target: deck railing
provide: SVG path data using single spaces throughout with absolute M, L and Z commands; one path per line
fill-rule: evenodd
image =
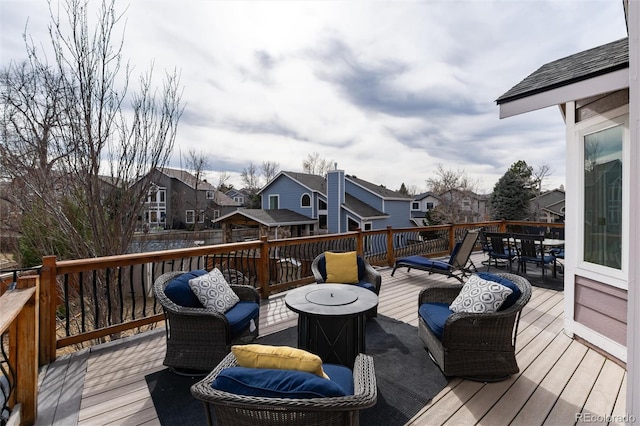
M 36 413 L 38 366 L 38 330 L 37 326 L 38 308 L 38 276 L 28 276 L 17 279 L 17 285 L 0 296 L 0 344 L 1 348 L 0 371 L 0 424 L 34 424 L 36 417 Z
M 152 285 L 157 277 L 168 271 L 218 268 L 227 273 L 237 282 L 253 286 L 259 290 L 262 298 L 314 281 L 310 264 L 317 255 L 327 250 L 340 251 L 355 250 L 371 264 L 392 266 L 396 258 L 411 255 L 436 256 L 448 254 L 456 242 L 462 239 L 467 229 L 480 228 L 493 232 L 521 232 L 523 227 L 537 226 L 541 231 L 557 237 L 555 230 L 564 229 L 564 224 L 494 221 L 477 223 L 369 231 L 357 231 L 339 234 L 275 240 L 263 240 L 96 258 L 58 261 L 55 256 L 45 256 L 37 276 L 19 277 L 17 289 L 5 291 L 0 298 L 0 328 L 2 335 L 3 360 L 6 370 L 2 375 L 8 379 L 6 408 L 21 406 L 22 423 L 31 424 L 36 419 L 37 367 L 52 362 L 61 351 L 72 350 L 85 345 L 114 339 L 154 327 L 165 318 L 153 295 Z

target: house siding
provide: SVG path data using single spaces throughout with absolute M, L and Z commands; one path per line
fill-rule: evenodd
M 381 211 L 384 211 L 384 207 L 383 200 L 379 195 L 374 194 L 358 185 L 346 179 L 345 186 L 345 191 L 349 194 L 369 205 Z
M 576 275 L 575 280 L 574 320 L 579 323 L 605 336 L 622 345 L 626 345 L 627 329 L 627 291 L 619 288 Z
M 314 210 L 313 206 L 314 194 L 308 189 L 304 187 L 295 181 L 285 176 L 281 176 L 270 184 L 267 190 L 262 193 L 262 209 L 269 210 L 269 197 L 272 195 L 279 195 L 279 209 L 287 209 L 314 219 Z M 308 194 L 312 200 L 312 207 L 301 207 L 301 197 L 304 193 Z

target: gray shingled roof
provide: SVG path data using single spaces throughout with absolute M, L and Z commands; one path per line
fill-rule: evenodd
M 160 172 L 171 178 L 179 180 L 191 188 L 195 188 L 196 184 L 196 177 L 192 174 L 186 171 L 177 169 L 167 168 L 166 167 L 158 169 Z M 216 188 L 212 185 L 204 180 L 200 180 L 198 184 L 198 190 L 215 190 Z
M 326 194 L 326 179 L 322 176 L 304 173 L 291 172 L 287 171 L 283 172 L 299 182 L 312 190 L 317 191 L 323 194 Z
M 317 221 L 301 214 L 292 211 L 287 209 L 275 209 L 271 210 L 255 209 L 239 209 L 217 219 L 213 222 L 222 222 L 226 219 L 232 216 L 237 215 L 245 216 L 249 219 L 270 227 L 286 225 L 307 224 L 312 224 L 317 222 Z
M 628 45 L 628 37 L 607 44 L 584 51 L 546 64 L 531 74 L 496 100 L 498 105 L 567 85 L 612 72 L 621 69 L 628 68 L 629 64 Z
M 344 206 L 348 209 L 362 218 L 388 217 L 388 215 L 378 210 L 366 203 L 349 194 L 345 194 L 345 201 Z
M 377 194 L 383 198 L 390 199 L 388 198 L 403 199 L 411 199 L 414 197 L 400 193 L 401 192 L 391 190 L 381 185 L 377 185 L 367 181 L 363 180 L 351 175 L 347 175 L 346 178 Z

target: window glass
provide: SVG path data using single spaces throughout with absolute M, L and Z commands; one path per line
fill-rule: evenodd
M 307 194 L 303 194 L 301 200 L 301 206 L 304 207 L 310 207 L 311 205 L 311 197 Z
M 272 195 L 270 196 L 269 197 L 269 209 L 278 209 L 279 207 L 279 197 L 276 195 Z
M 621 270 L 622 248 L 622 160 L 623 124 L 614 127 L 593 133 L 584 136 L 584 240 L 583 255 L 584 261 Z

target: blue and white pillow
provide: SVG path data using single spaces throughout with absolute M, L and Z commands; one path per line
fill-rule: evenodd
M 464 285 L 458 295 L 451 304 L 449 308 L 452 312 L 483 313 L 492 313 L 497 311 L 512 292 L 512 290 L 505 286 L 496 282 L 485 280 L 474 274 L 473 274 Z
M 239 302 L 239 298 L 228 284 L 220 270 L 215 267 L 212 271 L 205 275 L 189 280 L 189 286 L 205 308 L 209 308 L 221 313 L 225 313 Z

